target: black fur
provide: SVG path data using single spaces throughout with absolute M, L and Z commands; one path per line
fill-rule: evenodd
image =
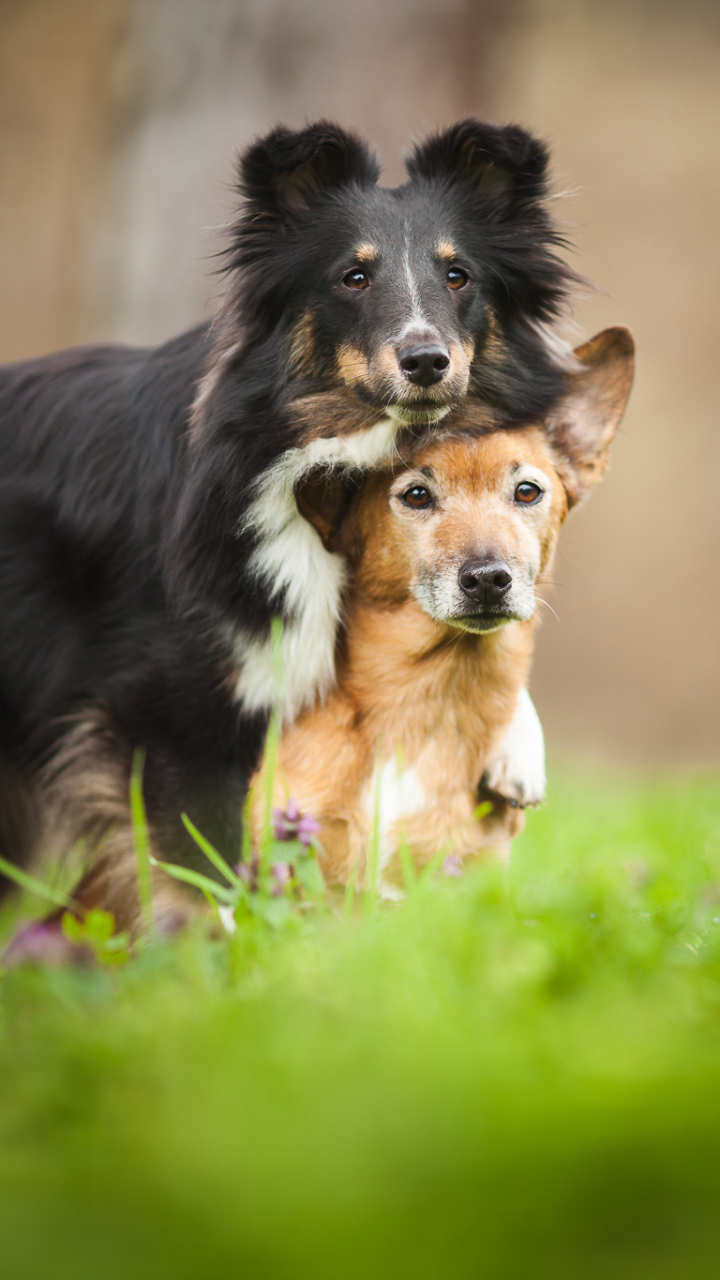
M 230 852 L 238 839 L 240 802 L 263 743 L 265 715 L 242 712 L 231 694 L 236 662 L 230 634 L 265 636 L 278 604 L 247 569 L 255 538 L 242 524 L 256 482 L 283 452 L 306 439 L 310 419 L 321 435 L 372 425 L 387 408 L 406 403 L 378 374 L 352 382 L 339 374 L 338 351 L 349 346 L 371 364 L 382 347 L 390 351 L 405 312 L 408 260 L 429 326 L 442 342 L 469 335 L 477 348 L 466 393 L 487 404 L 508 424 L 545 413 L 561 392 L 563 377 L 533 325 L 555 319 L 573 276 L 552 252 L 559 238 L 543 206 L 547 153 L 523 130 L 465 122 L 417 147 L 408 163 L 410 182 L 394 191 L 376 186 L 379 168 L 360 139 L 324 122 L 298 132 L 278 129 L 249 148 L 241 163 L 242 210 L 228 252 L 229 289 L 220 318 L 153 350 L 91 347 L 0 369 L 0 853 L 19 862 L 29 857 L 35 835 L 25 794 L 62 744 L 75 717 L 101 708 L 126 775 L 136 746 L 146 748 L 146 795 L 151 824 L 162 849 L 180 857 L 180 809 Z M 453 239 L 469 287 L 451 296 L 434 248 L 439 236 Z M 357 293 L 342 284 L 362 241 L 376 247 L 372 287 Z M 416 423 L 443 401 L 414 400 Z M 490 318 L 495 326 L 492 361 L 486 353 Z M 298 325 L 304 325 L 304 349 L 297 356 Z M 456 406 L 463 396 L 447 392 L 446 408 Z

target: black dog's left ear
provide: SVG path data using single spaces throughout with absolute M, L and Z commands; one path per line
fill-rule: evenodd
M 508 209 L 515 203 L 525 204 L 541 200 L 546 193 L 548 154 L 545 145 L 519 126 L 492 126 L 471 118 L 460 122 L 417 145 L 406 161 L 406 167 L 412 179 L 422 178 L 430 180 L 463 181 L 484 192 L 494 191 Z
M 331 122 L 320 121 L 298 132 L 280 126 L 250 146 L 240 160 L 240 188 L 253 207 L 253 212 L 284 220 L 291 219 L 294 213 L 307 208 L 323 193 L 347 184 L 374 185 L 379 177 L 379 165 L 362 140 Z
M 317 531 L 326 550 L 339 551 L 343 523 L 353 497 L 360 485 L 360 478 L 342 471 L 321 469 L 305 475 L 295 488 L 295 497 L 299 512 Z
M 574 351 L 578 369 L 566 375 L 568 391 L 546 422 L 546 429 L 558 460 L 558 468 L 567 493 L 569 506 L 576 505 L 601 478 L 607 466 L 609 448 L 626 407 L 632 386 L 634 373 L 634 342 L 630 330 L 620 325 L 603 330 Z

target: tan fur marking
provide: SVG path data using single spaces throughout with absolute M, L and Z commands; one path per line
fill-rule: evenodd
M 448 240 L 441 239 L 437 241 L 436 250 L 439 257 L 451 261 L 457 258 L 457 251 L 455 246 Z
M 305 311 L 295 324 L 290 341 L 289 358 L 292 369 L 295 373 L 306 372 L 311 374 L 314 370 L 316 356 L 314 345 L 313 318 L 311 311 Z
M 356 399 L 349 388 L 309 395 L 295 401 L 290 409 L 297 431 L 297 441 L 300 446 L 319 438 L 326 439 L 348 435 L 369 428 L 378 421 L 378 411 Z
M 348 387 L 355 387 L 358 383 L 367 384 L 369 377 L 369 366 L 367 358 L 359 349 L 349 344 L 343 344 L 336 350 L 336 362 L 341 379 Z
M 498 365 L 504 362 L 507 351 L 506 342 L 498 319 L 494 311 L 489 310 L 487 332 L 482 348 L 483 361 L 492 365 Z
M 378 251 L 376 247 L 370 243 L 362 243 L 355 252 L 355 256 L 358 261 L 364 263 L 370 263 L 376 261 L 378 256 Z

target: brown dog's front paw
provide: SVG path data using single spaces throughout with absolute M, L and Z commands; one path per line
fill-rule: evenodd
M 520 693 L 516 712 L 498 750 L 488 762 L 482 777 L 482 787 L 506 799 L 512 806 L 524 808 L 542 803 L 545 797 L 546 784 L 544 742 L 542 728 L 536 711 L 527 691 L 523 689 Z

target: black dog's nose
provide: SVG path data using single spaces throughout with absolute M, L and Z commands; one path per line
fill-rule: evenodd
M 501 562 L 484 563 L 466 562 L 460 569 L 459 580 L 462 591 L 471 599 L 488 606 L 495 604 L 506 595 L 512 584 L 512 576 L 507 566 Z
M 427 344 L 407 345 L 399 351 L 398 356 L 400 367 L 410 382 L 420 386 L 429 386 L 441 380 L 450 365 L 450 357 L 447 349 L 439 345 Z

